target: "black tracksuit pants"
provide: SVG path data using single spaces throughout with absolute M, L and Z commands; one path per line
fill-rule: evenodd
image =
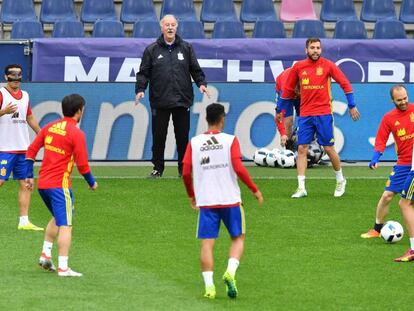
M 181 107 L 175 107 L 177 108 L 163 109 L 151 109 L 152 113 L 152 133 L 153 137 L 152 154 L 152 162 L 154 166 L 154 169 L 162 173 L 164 170 L 164 156 L 165 146 L 170 116 L 172 115 L 175 137 L 177 146 L 178 160 L 178 169 L 180 174 L 182 171 L 182 163 L 188 142 L 188 139 L 190 127 L 190 113 L 189 108 Z

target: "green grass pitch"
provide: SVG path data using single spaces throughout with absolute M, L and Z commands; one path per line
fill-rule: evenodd
M 409 246 L 408 237 L 393 245 L 384 243 L 381 239 L 365 240 L 358 236 L 373 225 L 376 205 L 391 167 L 382 167 L 374 172 L 365 167 L 345 167 L 344 172 L 348 180 L 347 191 L 343 198 L 333 198 L 335 182 L 332 170 L 327 167 L 309 169 L 307 182 L 308 198 L 294 200 L 289 197 L 296 188 L 296 171 L 291 170 L 249 167 L 250 172 L 264 195 L 265 203 L 260 207 L 247 188 L 242 186 L 247 226 L 245 253 L 237 274 L 239 297 L 232 301 L 227 298 L 221 277 L 226 267 L 229 241 L 226 231 L 222 230 L 215 249 L 215 280 L 218 297 L 214 300 L 203 299 L 204 288 L 199 266 L 199 243 L 195 236 L 197 214 L 189 206 L 182 181 L 176 177 L 176 168 L 168 167 L 162 180 L 146 180 L 150 167 L 94 167 L 93 171 L 99 183 L 99 189 L 94 193 L 88 190 L 85 181 L 80 178 L 74 178 L 75 213 L 72 248 L 68 264 L 75 270 L 84 273 L 84 278 L 58 278 L 55 274 L 44 272 L 36 266 L 43 239 L 43 232 L 17 232 L 17 182 L 10 181 L 0 189 L 0 246 L 0 310 L 262 310 L 376 310 L 380 309 L 405 310 L 411 309 L 414 263 L 394 263 L 393 258 L 402 255 Z M 45 226 L 50 217 L 36 190 L 32 198 L 30 219 L 35 225 Z M 403 222 L 395 198 L 388 218 Z M 56 246 L 53 258 L 57 264 Z

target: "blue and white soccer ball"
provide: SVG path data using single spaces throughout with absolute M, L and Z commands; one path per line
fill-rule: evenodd
M 279 163 L 277 164 L 283 168 L 290 168 L 295 166 L 296 162 L 296 157 L 294 152 L 290 150 L 286 149 L 287 150 L 282 150 L 280 153 L 280 157 L 277 162 Z
M 256 150 L 253 156 L 254 163 L 259 166 L 267 166 L 266 159 L 267 155 L 270 151 L 269 149 L 265 148 L 261 148 Z
M 268 153 L 266 157 L 266 162 L 269 167 L 277 167 L 278 165 L 278 159 L 280 159 L 280 156 L 281 152 L 279 149 L 275 148 L 276 149 L 273 149 L 269 152 Z
M 380 233 L 382 238 L 388 243 L 394 243 L 400 241 L 403 237 L 404 234 L 404 230 L 402 226 L 399 222 L 395 221 L 387 221 L 382 228 Z

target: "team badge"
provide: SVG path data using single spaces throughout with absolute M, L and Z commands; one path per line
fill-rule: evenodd
M 180 60 L 184 60 L 183 53 L 179 52 L 177 55 L 179 61 Z
M 3 167 L 0 171 L 0 175 L 2 176 L 6 176 L 6 172 L 7 172 L 6 168 Z
M 414 115 L 413 111 L 410 115 L 410 121 L 413 122 L 414 122 Z
M 316 75 L 319 76 L 323 75 L 323 68 L 321 67 L 317 67 L 316 71 Z

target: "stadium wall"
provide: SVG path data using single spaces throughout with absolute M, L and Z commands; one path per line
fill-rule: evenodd
M 25 83 L 22 88 L 30 92 L 31 104 L 34 114 L 42 126 L 60 116 L 60 101 L 67 94 L 78 93 L 85 97 L 87 105 L 80 127 L 86 132 L 89 156 L 91 160 L 115 160 L 120 161 L 151 160 L 151 121 L 148 96 L 144 98 L 142 105 L 136 106 L 134 102 L 134 83 L 95 83 Z M 213 83 L 208 86 L 212 94 L 211 99 L 201 95 L 194 85 L 195 100 L 191 112 L 191 126 L 190 137 L 202 132 L 206 129 L 205 108 L 209 103 L 217 101 L 225 105 L 227 113 L 225 131 L 237 135 L 240 140 L 243 156 L 250 160 L 256 148 L 263 147 L 273 148 L 278 146 L 279 138 L 274 126 L 274 83 Z M 333 109 L 335 116 L 335 127 L 336 147 L 343 160 L 367 160 L 371 158 L 374 139 L 380 120 L 385 112 L 391 109 L 393 105 L 389 98 L 389 89 L 392 84 L 380 83 L 353 83 L 357 103 L 362 115 L 360 122 L 353 122 L 348 114 L 345 96 L 337 84 L 333 84 Z M 174 133 L 170 126 L 165 153 L 166 159 L 176 159 Z M 395 160 L 394 144 L 389 140 L 389 145 L 382 160 Z M 414 92 L 414 86 L 408 83 L 409 94 Z

